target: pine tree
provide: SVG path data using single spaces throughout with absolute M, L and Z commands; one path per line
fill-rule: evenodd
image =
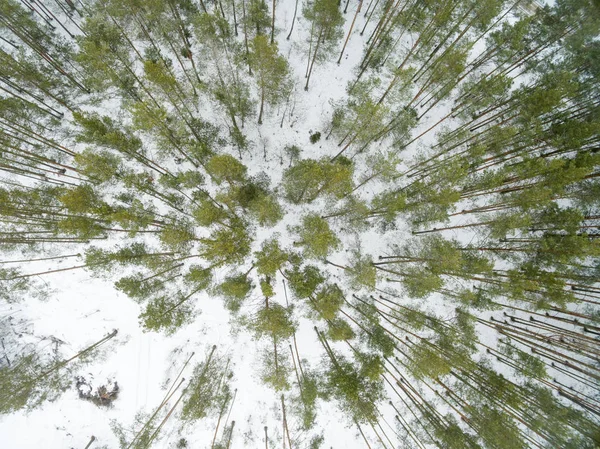
M 281 248 L 279 242 L 276 238 L 272 238 L 272 239 L 264 241 L 261 246 L 261 250 L 254 253 L 256 258 L 255 265 L 258 273 L 262 275 L 274 277 L 279 269 L 280 271 L 285 264 L 291 260 L 292 255 L 285 251 Z
M 239 275 L 233 275 L 226 278 L 217 288 L 217 292 L 224 297 L 226 308 L 234 313 L 239 311 L 243 302 L 247 297 L 251 291 L 253 286 L 252 282 L 248 278 L 244 273 Z
M 298 162 L 284 172 L 283 183 L 286 199 L 294 203 L 313 202 L 320 194 L 332 195 L 339 198 L 350 192 L 352 188 L 352 181 L 353 165 L 349 160 L 342 158 L 334 162 L 324 159 L 318 160 L 308 159 L 304 159 Z
M 311 214 L 305 216 L 302 220 L 302 225 L 295 228 L 300 240 L 295 241 L 294 244 L 303 247 L 305 257 L 310 258 L 324 258 L 334 250 L 338 248 L 341 243 L 326 221 L 317 215 Z
M 308 88 L 315 62 L 323 59 L 325 55 L 332 52 L 341 36 L 341 25 L 343 21 L 343 17 L 340 12 L 338 3 L 334 0 L 317 0 L 313 3 L 306 6 L 303 10 L 304 17 L 311 23 L 310 45 L 308 55 L 308 63 L 306 76 L 307 80 L 304 90 L 308 90 Z
M 246 255 L 250 252 L 250 246 L 251 240 L 247 233 L 247 230 L 243 227 L 239 226 L 232 229 L 219 229 L 214 231 L 209 238 L 200 238 L 200 251 L 203 257 L 210 262 L 218 264 L 227 263 L 235 263 L 243 260 Z
M 269 43 L 265 35 L 257 35 L 250 43 L 249 65 L 253 71 L 260 93 L 260 108 L 258 116 L 258 123 L 262 125 L 262 120 L 265 102 L 271 106 L 275 106 L 281 102 L 288 94 L 291 88 L 288 64 L 284 57 L 279 55 L 277 47 L 273 42 Z

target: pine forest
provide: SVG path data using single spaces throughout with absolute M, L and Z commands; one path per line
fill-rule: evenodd
M 0 0 L 0 446 L 4 449 L 437 449 L 600 449 L 600 1 L 591 0 Z

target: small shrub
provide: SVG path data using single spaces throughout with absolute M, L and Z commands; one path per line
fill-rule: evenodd
M 90 381 L 81 376 L 75 378 L 76 383 L 75 383 L 80 399 L 86 400 L 91 402 L 98 406 L 110 406 L 113 401 L 117 399 L 119 391 L 118 382 L 110 380 L 104 385 L 99 386 L 95 391 Z
M 293 162 L 299 159 L 301 154 L 301 149 L 296 145 L 288 145 L 284 147 L 284 151 L 286 155 L 289 159 L 289 165 L 291 166 Z
M 321 134 L 320 132 L 316 132 L 311 134 L 310 135 L 310 142 L 313 144 L 317 143 L 320 139 L 321 138 Z

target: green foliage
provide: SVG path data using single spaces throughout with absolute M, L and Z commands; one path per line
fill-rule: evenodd
M 121 168 L 121 160 L 116 156 L 107 151 L 95 151 L 90 148 L 86 148 L 85 150 L 75 155 L 74 158 L 77 168 L 86 176 L 90 178 L 93 182 L 104 183 L 110 181 L 118 175 Z
M 0 268 L 0 301 L 10 304 L 19 302 L 26 298 L 34 298 L 42 300 L 46 299 L 49 293 L 47 285 L 30 277 L 19 277 L 21 274 L 19 270 L 12 268 Z
M 225 208 L 221 207 L 208 198 L 205 198 L 197 202 L 197 206 L 192 213 L 197 223 L 202 226 L 209 226 L 216 223 L 220 223 L 221 224 L 229 218 L 229 214 Z
M 170 175 L 162 175 L 159 179 L 159 183 L 164 186 L 170 188 L 177 190 L 184 189 L 195 189 L 205 184 L 205 177 L 200 173 L 194 170 L 188 170 L 186 171 L 179 171 L 174 176 Z
M 256 33 L 257 36 L 261 34 L 265 28 L 270 27 L 271 21 L 269 11 L 266 2 L 263 0 L 249 0 L 247 7 L 247 23 L 250 30 Z
M 141 140 L 126 129 L 120 129 L 118 125 L 110 117 L 93 114 L 86 114 L 78 112 L 74 112 L 73 117 L 82 128 L 81 132 L 76 137 L 78 141 L 107 147 L 129 155 L 140 151 L 142 144 Z
M 124 47 L 126 44 L 118 27 L 103 16 L 99 15 L 88 16 L 82 24 L 84 35 L 78 36 L 79 51 L 75 55 L 75 60 L 83 66 L 85 70 L 85 81 L 88 86 L 99 91 L 118 83 L 119 73 L 115 74 L 109 69 L 116 65 L 119 58 L 125 55 Z
M 269 345 L 261 354 L 261 360 L 262 364 L 261 369 L 261 379 L 264 383 L 272 388 L 277 392 L 285 391 L 290 389 L 291 367 L 285 352 L 282 352 L 282 348 L 278 348 L 276 343 L 274 340 L 273 345 Z
M 93 213 L 101 210 L 104 204 L 99 196 L 89 184 L 84 184 L 64 191 L 58 198 L 65 208 L 71 212 L 78 213 Z
M 482 290 L 476 290 L 462 289 L 457 292 L 456 296 L 459 301 L 464 305 L 470 309 L 481 310 L 490 310 L 498 307 L 492 303 L 492 295 Z
M 289 164 L 290 166 L 300 158 L 301 152 L 301 148 L 296 145 L 286 145 L 284 148 L 284 152 L 289 159 Z
M 248 208 L 249 213 L 257 222 L 260 226 L 271 227 L 278 223 L 283 217 L 283 211 L 279 203 L 275 197 L 271 195 L 262 195 L 249 203 Z
M 406 210 L 406 194 L 401 191 L 386 191 L 379 194 L 375 195 L 371 203 L 369 216 L 371 216 L 380 218 L 389 223 L 393 222 L 398 214 Z
M 124 449 L 128 448 L 135 449 L 142 449 L 151 444 L 151 439 L 159 424 L 159 416 L 151 417 L 151 415 L 143 412 L 139 412 L 135 415 L 133 424 L 128 428 L 122 425 L 122 423 L 115 420 L 110 421 L 110 425 L 111 429 L 119 441 L 119 448 Z M 135 435 L 137 437 L 135 441 L 131 435 Z M 100 448 L 105 449 L 105 447 Z
M 344 271 L 350 280 L 351 287 L 357 290 L 364 287 L 372 289 L 375 288 L 377 279 L 377 271 L 370 256 L 361 254 L 358 250 L 352 251 L 352 257 L 349 264 L 349 270 Z
M 207 170 L 215 181 L 219 184 L 224 181 L 225 181 L 231 184 L 242 182 L 246 179 L 246 174 L 247 170 L 244 165 L 232 156 L 225 154 L 217 155 L 211 157 L 207 164 Z
M 82 216 L 68 217 L 57 222 L 56 226 L 56 230 L 63 233 L 76 236 L 83 239 L 93 238 L 104 234 L 104 227 L 92 218 Z
M 300 406 L 301 410 L 300 413 L 302 425 L 304 429 L 311 429 L 315 424 L 316 416 L 317 400 L 320 394 L 320 388 L 321 384 L 318 379 L 317 374 L 309 371 L 304 370 L 304 375 L 300 382 L 301 384 L 302 392 L 299 398 L 301 404 Z
M 385 373 L 385 369 L 382 361 L 380 357 L 376 355 L 364 353 L 357 353 L 356 356 L 357 360 L 360 364 L 360 374 L 371 381 L 375 382 L 379 380 L 381 376 Z
M 285 171 L 282 180 L 285 198 L 289 201 L 296 204 L 303 203 L 309 203 L 313 201 L 322 194 L 341 198 L 350 192 L 353 187 L 352 177 L 354 168 L 351 162 L 343 158 L 339 158 L 333 163 L 329 159 L 325 158 L 320 160 L 304 159 L 297 162 Z
M 319 316 L 326 320 L 333 320 L 344 302 L 344 294 L 336 284 L 327 284 L 319 289 L 314 295 L 314 299 L 310 301 L 310 305 L 317 311 Z
M 240 207 L 247 210 L 251 203 L 261 196 L 266 194 L 268 192 L 261 185 L 252 182 L 248 182 L 240 186 L 235 186 L 228 189 L 226 193 L 222 193 L 217 196 L 217 200 L 227 204 L 231 207 Z
M 207 289 L 209 287 L 212 280 L 212 276 L 211 267 L 206 268 L 202 266 L 196 265 L 192 265 L 189 269 L 187 274 L 184 277 L 185 281 L 190 284 L 194 287 L 195 291 Z
M 261 250 L 254 253 L 256 258 L 255 265 L 258 273 L 267 276 L 275 276 L 278 271 L 282 268 L 284 264 L 290 260 L 289 254 L 279 247 L 279 242 L 276 237 L 275 237 L 263 242 L 261 246 Z
M 328 323 L 328 327 L 327 334 L 330 339 L 334 341 L 349 340 L 354 338 L 355 334 L 349 324 L 344 320 L 340 318 L 335 318 Z
M 147 331 L 160 331 L 170 335 L 182 326 L 191 322 L 194 318 L 193 307 L 185 301 L 189 298 L 183 297 L 180 292 L 178 295 L 160 296 L 154 298 L 147 304 L 145 309 L 139 316 L 140 323 Z
M 243 185 L 231 186 L 226 192 L 218 194 L 216 198 L 219 202 L 226 204 L 232 209 L 236 207 L 241 207 L 246 214 L 255 219 L 260 226 L 274 226 L 283 216 L 283 212 L 281 207 L 275 196 L 269 191 L 268 186 L 269 182 L 268 178 L 262 179 L 259 177 L 246 181 Z
M 414 376 L 417 378 L 428 378 L 433 379 L 444 376 L 450 372 L 451 366 L 444 356 L 443 357 L 437 349 L 430 344 L 423 340 L 419 340 L 418 343 L 413 344 L 411 347 L 409 363 L 409 368 Z
M 149 296 L 163 288 L 163 280 L 157 279 L 145 280 L 143 273 L 135 273 L 134 275 L 122 277 L 115 284 L 115 288 L 124 293 L 129 297 L 137 301 L 143 301 L 149 298 Z
M 264 297 L 267 298 L 274 296 L 274 290 L 269 278 L 265 278 L 260 280 L 260 285 L 261 291 Z
M 493 269 L 493 263 L 483 255 L 468 251 L 461 251 L 457 242 L 444 239 L 437 235 L 420 238 L 394 250 L 398 259 L 395 263 L 398 271 L 393 268 L 392 273 L 400 275 L 402 283 L 410 296 L 417 298 L 422 298 L 437 290 L 441 289 L 445 281 L 443 275 L 463 277 L 469 279 L 475 274 L 490 274 Z
M 99 274 L 103 272 L 110 272 L 115 265 L 125 266 L 130 265 L 138 266 L 143 265 L 150 266 L 163 260 L 163 256 L 168 255 L 168 253 L 153 253 L 142 243 L 133 243 L 131 245 L 119 248 L 113 252 L 95 247 L 91 247 L 86 250 L 84 256 L 86 267 L 87 268 Z
M 367 81 L 361 81 L 357 83 L 349 93 L 348 97 L 343 104 L 338 106 L 344 113 L 340 120 L 337 122 L 334 131 L 344 145 L 349 143 L 342 140 L 350 134 L 352 135 L 351 142 L 355 142 L 360 146 L 368 144 L 374 136 L 378 134 L 386 125 L 386 118 L 389 113 L 389 107 L 378 103 L 377 99 L 372 97 L 372 92 L 379 86 L 380 82 L 378 78 L 373 78 Z
M 245 228 L 238 226 L 232 229 L 218 229 L 212 232 L 210 238 L 199 238 L 201 246 L 200 251 L 204 258 L 211 262 L 219 264 L 222 263 L 230 263 L 241 262 L 249 254 L 251 240 Z
M 434 430 L 436 438 L 441 442 L 444 449 L 461 449 L 467 447 L 475 447 L 476 443 L 476 438 L 469 434 L 463 431 L 452 414 L 447 414 L 445 417 L 449 423 L 447 427 L 439 428 L 435 427 Z
M 349 419 L 355 420 L 361 423 L 366 422 L 374 422 L 377 418 L 377 402 L 383 398 L 384 393 L 382 381 L 380 379 L 372 380 L 364 374 L 367 374 L 356 368 L 354 364 L 340 357 L 336 357 L 337 361 L 332 363 L 327 371 L 324 373 L 326 377 L 327 393 L 332 395 L 338 402 L 339 406 Z
M 370 214 L 370 210 L 366 202 L 353 195 L 349 195 L 344 198 L 342 204 L 326 215 L 323 215 L 323 218 L 331 219 L 332 218 L 340 220 L 344 226 L 341 230 L 350 233 L 357 233 L 365 231 L 370 227 L 370 223 L 367 220 Z
M 312 449 L 319 449 L 322 445 L 324 441 L 324 439 L 323 435 L 319 435 L 315 436 L 311 439 L 309 448 Z
M 286 271 L 286 276 L 288 280 L 290 288 L 295 297 L 302 299 L 311 296 L 322 282 L 326 279 L 323 275 L 320 269 L 312 265 L 308 265 L 301 269 L 295 265 L 291 271 Z
M 225 301 L 225 307 L 231 312 L 236 313 L 239 311 L 244 300 L 249 294 L 253 287 L 252 281 L 244 274 L 237 275 L 233 275 L 225 278 L 223 282 L 218 285 L 217 289 L 217 293 L 224 297 Z
M 98 349 L 100 345 L 109 340 L 116 335 L 116 331 L 105 337 L 68 358 L 60 358 L 57 347 L 54 356 L 31 349 L 29 345 L 21 346 L 20 353 L 9 354 L 5 352 L 3 361 L 9 361 L 0 368 L 0 415 L 23 411 L 30 411 L 39 407 L 47 401 L 56 401 L 72 384 L 73 378 L 78 370 L 94 359 L 98 360 L 101 354 Z M 3 336 L 3 349 L 12 344 L 10 335 L 6 331 L 6 324 L 0 323 L 0 330 Z
M 427 296 L 433 292 L 440 289 L 444 285 L 444 281 L 439 275 L 420 269 L 411 267 L 404 271 L 405 274 L 402 283 L 405 288 L 408 295 L 415 298 L 422 298 Z
M 267 36 L 257 34 L 250 43 L 250 51 L 248 57 L 248 63 L 254 73 L 258 87 L 260 91 L 261 103 L 261 108 L 259 114 L 259 124 L 262 123 L 262 115 L 264 102 L 270 105 L 275 105 L 285 98 L 291 87 L 289 72 L 289 67 L 286 59 L 278 53 L 277 43 L 269 43 Z
M 175 77 L 171 72 L 170 67 L 161 59 L 159 62 L 158 57 L 156 60 L 148 59 L 144 61 L 144 71 L 146 79 L 152 83 L 158 85 L 167 92 L 175 90 L 177 85 L 177 81 Z
M 38 378 L 37 373 L 43 373 L 54 364 L 44 363 L 36 353 L 28 353 L 13 360 L 14 368 L 4 367 L 0 370 L 0 385 L 2 389 L 0 405 L 0 415 L 13 413 L 25 409 L 33 409 L 40 406 L 44 402 L 48 400 L 54 400 L 71 385 L 70 379 L 62 373 L 54 373 L 48 377 Z
M 304 247 L 304 255 L 309 258 L 323 259 L 340 246 L 340 241 L 330 227 L 327 221 L 315 214 L 310 214 L 303 217 L 301 226 L 294 229 L 299 236 L 300 240 L 293 243 Z
M 302 99 L 299 113 L 293 78 L 306 67 L 306 90 L 311 76 L 332 77 L 312 69 L 339 51 L 344 21 L 339 0 L 310 0 L 302 5 L 305 60 L 289 62 L 265 34 L 287 20 L 264 0 L 233 1 L 57 2 L 48 8 L 36 2 L 0 1 L 2 83 L 0 144 L 2 247 L 0 298 L 12 310 L 0 323 L 0 414 L 25 411 L 60 397 L 78 364 L 51 370 L 59 358 L 31 352 L 31 342 L 48 338 L 35 329 L 14 324 L 20 301 L 47 298 L 50 274 L 82 267 L 99 276 L 116 273 L 115 288 L 141 305 L 140 323 L 145 330 L 172 333 L 194 319 L 194 294 L 203 290 L 223 298 L 226 309 L 264 344 L 260 377 L 269 387 L 286 392 L 294 425 L 306 432 L 316 424 L 317 398 L 335 399 L 351 421 L 376 425 L 387 367 L 408 403 L 397 403 L 403 446 L 522 448 L 530 445 L 590 449 L 600 442 L 588 393 L 573 376 L 567 390 L 558 375 L 552 391 L 546 362 L 523 333 L 542 332 L 547 352 L 558 346 L 572 372 L 590 356 L 590 347 L 573 343 L 577 331 L 591 338 L 600 315 L 592 306 L 600 271 L 597 227 L 600 208 L 598 82 L 600 78 L 600 12 L 597 0 L 559 0 L 543 7 L 500 0 L 403 2 L 400 14 L 390 0 L 375 5 L 375 32 L 367 41 L 362 61 L 344 96 L 331 91 Z M 204 365 L 196 367 L 179 412 L 184 420 L 224 417 L 232 398 L 229 366 L 211 355 Z M 323 318 L 328 331 L 319 334 L 328 359 L 318 374 L 305 359 L 292 371 L 288 342 L 297 327 L 298 301 L 311 320 Z M 114 426 L 122 448 L 147 423 L 132 447 L 147 447 L 166 410 L 153 417 L 138 414 L 134 430 Z M 479 355 L 480 326 L 505 304 L 512 309 L 496 336 L 485 335 L 491 361 Z M 260 132 L 248 121 L 257 111 L 260 124 L 265 111 L 279 115 L 282 135 Z M 310 115 L 329 102 L 333 110 L 330 124 L 317 124 Z M 300 141 L 310 126 L 322 132 L 309 131 L 311 158 L 301 159 Z M 299 435 L 295 445 L 318 446 L 324 441 L 313 434 Z M 282 307 L 280 273 L 292 292 Z M 234 426 L 230 423 L 215 447 L 225 448 Z M 353 360 L 335 354 L 325 338 L 344 348 Z M 445 397 L 421 395 L 425 383 Z M 297 250 L 281 247 L 293 233 Z M 80 250 L 84 263 L 65 262 Z M 39 265 L 8 265 L 41 258 Z M 396 41 L 410 34 L 409 49 Z M 285 46 L 295 56 L 298 41 Z
M 392 356 L 396 347 L 396 343 L 394 339 L 389 335 L 381 325 L 376 325 L 371 328 L 367 342 L 369 347 L 376 351 L 381 352 L 384 356 L 388 357 Z
M 340 36 L 340 27 L 344 20 L 339 8 L 336 0 L 317 0 L 312 3 L 304 6 L 303 14 L 307 20 L 311 23 L 315 30 L 317 36 L 324 36 L 324 42 L 322 45 L 326 47 L 325 50 L 328 51 L 333 47 Z
M 117 224 L 123 228 L 130 230 L 129 235 L 133 236 L 140 230 L 145 229 L 154 222 L 155 215 L 153 207 L 144 205 L 139 199 L 133 199 L 125 206 L 112 207 L 110 214 L 105 218 L 113 224 Z
M 211 354 L 204 362 L 196 365 L 186 391 L 185 399 L 183 400 L 181 417 L 185 422 L 196 421 L 211 416 L 215 416 L 229 404 L 233 395 L 228 382 L 232 379 L 233 375 L 228 366 L 228 362 L 218 358 Z
M 185 251 L 196 239 L 192 227 L 183 223 L 178 223 L 172 225 L 163 227 L 159 234 L 159 238 L 162 244 L 168 249 L 174 251 Z
M 487 444 L 493 444 L 497 447 L 503 449 L 516 449 L 529 447 L 521 436 L 518 428 L 514 421 L 507 415 L 494 408 L 485 406 L 474 410 L 470 417 L 478 430 L 478 436 Z
M 512 345 L 507 343 L 500 345 L 500 349 L 502 353 L 516 361 L 518 366 L 517 371 L 518 373 L 526 378 L 530 378 L 543 379 L 547 377 L 546 366 L 540 358 L 527 353 Z
M 272 302 L 260 310 L 252 324 L 254 330 L 257 337 L 267 336 L 281 340 L 291 337 L 295 329 L 296 325 L 292 317 L 292 310 Z

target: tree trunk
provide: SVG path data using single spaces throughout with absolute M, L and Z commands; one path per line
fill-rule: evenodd
M 357 17 L 361 9 L 363 0 L 359 0 L 358 4 L 357 9 L 352 22 L 345 41 L 339 56 L 337 63 L 339 65 L 343 55 L 343 53 L 345 49 L 350 37 Z M 345 6 L 347 7 L 348 2 Z
M 274 42 L 275 23 L 276 5 L 276 0 L 272 0 L 272 26 L 270 39 L 270 43 L 273 44 Z
M 286 38 L 288 40 L 290 39 L 292 32 L 293 31 L 296 17 L 297 14 L 298 0 L 295 1 L 295 6 L 293 18 L 291 27 L 289 33 Z

